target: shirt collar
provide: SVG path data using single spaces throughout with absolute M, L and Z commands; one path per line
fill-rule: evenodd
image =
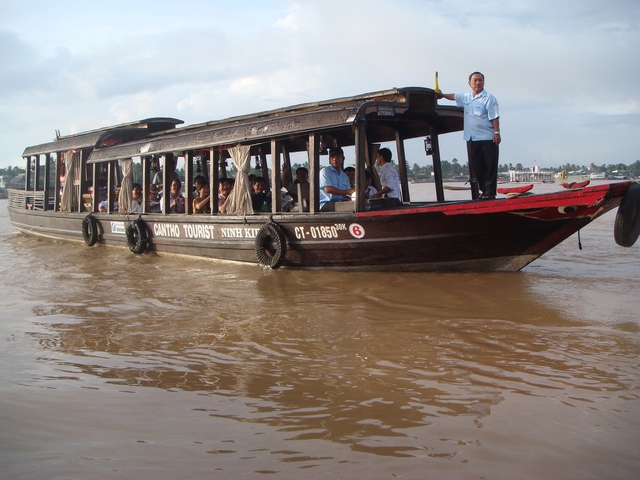
M 477 98 L 482 97 L 487 95 L 487 93 L 485 89 L 484 88 L 481 92 L 476 95 L 473 95 L 473 91 L 471 92 L 473 96 L 473 98 Z

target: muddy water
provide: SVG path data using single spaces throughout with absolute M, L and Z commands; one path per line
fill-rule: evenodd
M 640 249 L 617 247 L 612 232 L 615 213 L 604 216 L 581 233 L 582 251 L 576 235 L 518 274 L 353 273 L 288 271 L 146 255 L 135 256 L 124 250 L 41 241 L 18 234 L 9 224 L 5 200 L 0 205 L 0 479 L 80 479 L 269 478 L 550 479 L 638 478 L 640 464 Z

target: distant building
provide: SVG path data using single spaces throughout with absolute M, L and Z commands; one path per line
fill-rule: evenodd
M 539 166 L 534 164 L 528 171 L 509 170 L 510 183 L 554 183 L 554 172 L 541 170 Z

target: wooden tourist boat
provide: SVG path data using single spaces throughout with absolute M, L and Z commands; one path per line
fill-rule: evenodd
M 606 183 L 544 194 L 518 192 L 492 200 L 445 201 L 438 136 L 463 129 L 463 111 L 455 107 L 438 105 L 435 91 L 427 88 L 408 87 L 302 105 L 179 128 L 180 119 L 154 118 L 69 136 L 59 136 L 52 142 L 27 148 L 23 155 L 27 163 L 25 190 L 9 189 L 9 210 L 12 223 L 21 232 L 57 239 L 124 247 L 135 253 L 179 254 L 278 267 L 411 271 L 518 271 L 604 213 L 619 206 L 614 235 L 619 245 L 632 246 L 640 232 L 640 185 L 629 182 Z M 404 202 L 369 201 L 359 194 L 354 201 L 337 204 L 335 212 L 320 212 L 318 191 L 320 160 L 329 147 L 345 147 L 355 162 L 357 192 L 364 191 L 366 169 L 379 181 L 373 167 L 378 147 L 385 142 L 395 145 L 394 158 L 398 165 Z M 153 173 L 170 159 L 180 159 L 184 168 L 184 185 L 192 186 L 196 172 L 206 177 L 216 193 L 220 178 L 225 176 L 230 157 L 238 171 L 232 210 L 226 214 L 193 214 L 192 188 L 185 188 L 185 213 L 151 213 L 149 198 Z M 300 185 L 298 201 L 290 211 L 283 211 L 283 195 L 274 195 L 270 212 L 255 213 L 246 206 L 251 157 L 256 158 L 272 192 L 282 192 L 281 164 L 288 165 L 297 153 L 309 164 L 309 192 Z M 427 155 L 433 156 L 436 202 L 417 202 L 410 199 L 405 153 L 405 140 L 424 139 Z M 132 163 L 138 166 L 143 195 L 142 213 L 127 213 L 131 201 Z M 162 168 L 164 212 L 169 211 L 169 172 Z M 100 191 L 106 195 L 107 212 L 99 212 Z M 210 202 L 211 212 L 218 212 L 218 197 L 213 193 Z M 120 212 L 114 212 L 116 189 L 120 189 Z

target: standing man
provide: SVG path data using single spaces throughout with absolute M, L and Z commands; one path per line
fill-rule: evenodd
M 464 107 L 464 138 L 467 142 L 468 157 L 471 173 L 473 199 L 478 198 L 478 189 L 482 191 L 481 199 L 494 199 L 496 195 L 499 151 L 499 145 L 501 141 L 498 103 L 495 97 L 484 89 L 484 75 L 479 72 L 473 72 L 469 77 L 470 92 L 451 94 L 438 94 L 438 98 L 444 98 L 455 101 L 458 107 Z M 477 183 L 474 190 L 474 176 Z
M 321 170 L 319 182 L 320 186 L 320 211 L 335 211 L 335 202 L 339 202 L 349 200 L 347 196 L 352 194 L 355 190 L 351 186 L 349 178 L 343 169 L 344 155 L 342 148 L 338 147 L 330 148 L 329 155 L 329 165 Z

